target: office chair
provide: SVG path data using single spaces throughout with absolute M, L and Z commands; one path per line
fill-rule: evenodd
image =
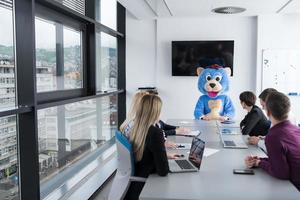
M 118 162 L 118 166 L 117 171 L 112 184 L 109 195 L 108 196 L 108 200 L 116 200 L 123 199 L 126 194 L 127 191 L 131 182 L 133 181 L 138 182 L 145 182 L 147 178 L 136 177 L 132 176 L 134 175 L 134 157 L 131 143 L 128 140 L 120 131 L 116 131 L 115 137 L 116 139 Z

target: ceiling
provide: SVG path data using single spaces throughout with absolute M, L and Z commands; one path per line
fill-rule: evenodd
M 300 0 L 117 0 L 125 7 L 138 19 L 151 19 L 167 17 L 191 17 L 220 16 L 220 14 L 213 13 L 211 10 L 218 7 L 224 7 L 231 6 L 247 8 L 245 12 L 239 14 L 235 14 L 235 16 L 254 16 L 266 14 L 277 14 L 300 13 Z

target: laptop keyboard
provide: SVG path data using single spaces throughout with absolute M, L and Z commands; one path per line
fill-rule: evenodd
M 194 167 L 186 160 L 175 160 L 175 161 L 181 169 L 194 169 Z
M 226 146 L 236 146 L 235 142 L 234 141 L 226 140 L 224 142 Z

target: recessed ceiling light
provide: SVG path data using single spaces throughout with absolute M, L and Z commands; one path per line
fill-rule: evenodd
M 218 7 L 220 8 L 216 8 L 212 10 L 212 12 L 222 14 L 235 14 L 243 12 L 247 9 L 239 7 L 238 7 Z

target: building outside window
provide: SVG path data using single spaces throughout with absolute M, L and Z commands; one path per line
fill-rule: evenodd
M 32 188 L 37 188 L 40 192 L 39 199 L 47 199 L 61 187 L 65 184 L 71 188 L 80 183 L 91 172 L 86 169 L 93 160 L 97 160 L 105 149 L 113 145 L 115 131 L 119 128 L 119 95 L 123 92 L 118 87 L 119 72 L 118 58 L 117 35 L 123 35 L 117 32 L 117 0 L 95 0 L 94 20 L 98 22 L 85 21 L 85 3 L 89 1 L 80 0 L 56 1 L 64 6 L 59 9 L 54 9 L 57 3 L 52 5 L 41 2 L 14 0 L 0 0 L 0 111 L 1 115 L 0 120 L 0 199 L 7 199 L 12 200 L 23 199 L 24 194 L 31 196 L 33 200 L 38 196 L 31 192 Z M 15 20 L 23 14 L 25 18 L 34 12 L 17 12 L 23 3 L 29 9 L 35 8 L 36 12 L 32 24 L 34 32 L 23 36 L 17 33 L 24 25 Z M 22 170 L 30 170 L 29 164 L 34 170 L 30 174 L 39 176 L 39 184 L 32 181 L 32 187 L 25 185 L 31 177 L 26 180 L 22 178 Z M 23 54 L 17 54 L 22 49 L 27 49 L 21 53 L 32 52 L 31 56 L 33 63 L 29 65 L 18 61 L 24 59 Z M 31 85 L 36 91 L 25 93 L 31 98 L 22 98 L 20 85 Z M 31 49 L 16 41 L 31 40 L 32 38 L 36 45 Z M 32 148 L 24 149 L 24 135 L 32 138 Z M 91 45 L 96 50 L 94 59 L 87 56 Z M 29 155 L 37 159 L 35 170 L 35 163 L 28 163 L 24 162 Z M 68 7 L 77 12 L 76 17 L 70 15 L 64 7 Z M 88 43 L 91 35 L 96 35 L 94 44 Z M 70 191 L 67 190 L 51 200 L 58 199 Z M 88 28 L 93 22 L 96 28 L 94 33 Z M 21 73 L 23 67 L 32 72 Z M 108 93 L 99 95 L 100 91 L 105 91 Z M 34 151 L 34 144 L 38 152 L 38 156 Z M 32 83 L 25 81 L 35 79 Z M 105 26 L 106 31 L 99 28 Z M 86 170 L 83 177 L 82 169 Z M 22 168 L 22 163 L 28 167 Z M 94 70 L 94 74 L 89 72 Z M 94 79 L 94 83 L 89 81 Z

